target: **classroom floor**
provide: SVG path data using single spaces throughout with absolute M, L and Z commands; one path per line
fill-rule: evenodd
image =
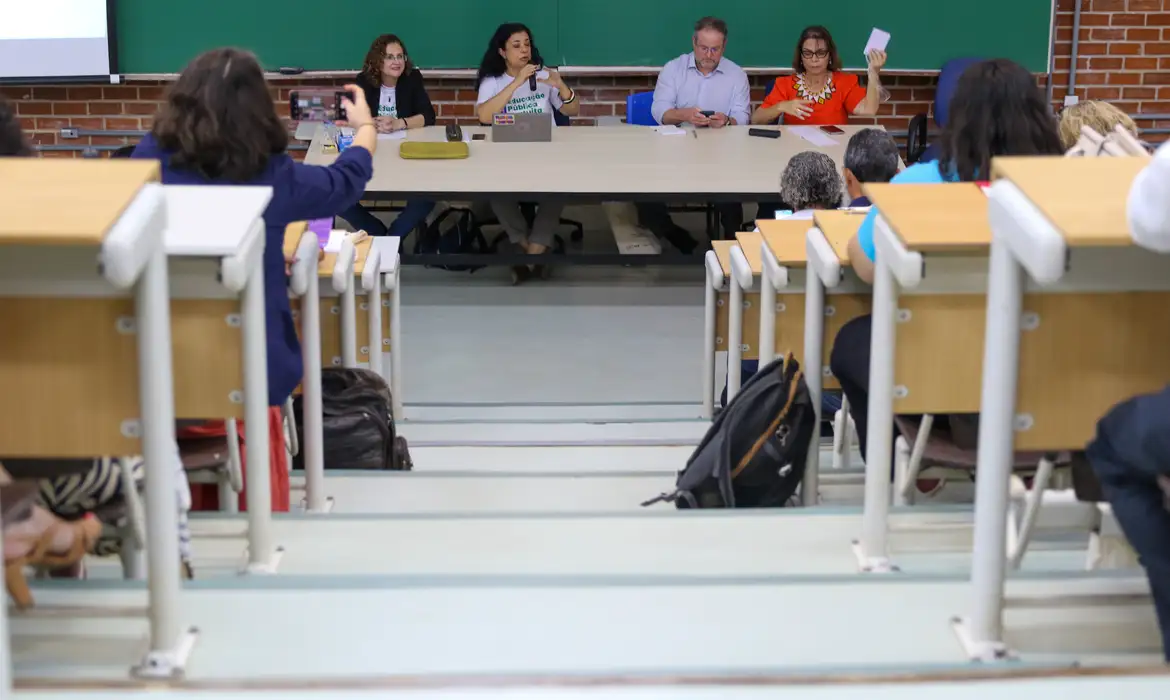
M 860 532 L 861 464 L 834 473 L 824 452 L 823 508 L 757 512 L 678 512 L 671 506 L 640 507 L 640 502 L 668 489 L 707 427 L 699 418 L 703 281 L 699 266 L 692 269 L 582 268 L 558 270 L 555 280 L 508 287 L 504 269 L 465 274 L 408 267 L 402 277 L 406 419 L 399 429 L 410 440 L 416 465 L 413 474 L 330 473 L 325 486 L 335 508 L 330 516 L 285 515 L 274 519 L 274 539 L 285 549 L 277 576 L 238 576 L 245 548 L 245 516 L 197 515 L 192 520 L 197 577 L 183 592 L 183 618 L 200 629 L 187 674 L 188 688 L 151 690 L 153 697 L 199 697 L 194 690 L 283 689 L 279 697 L 299 700 L 306 687 L 337 687 L 334 698 L 358 698 L 395 686 L 407 698 L 622 698 L 627 700 L 785 697 L 803 700 L 937 696 L 967 699 L 999 690 L 1058 692 L 1067 700 L 1120 691 L 1140 697 L 1166 697 L 1170 678 L 1017 680 L 1001 684 L 832 686 L 574 687 L 563 679 L 600 675 L 812 675 L 997 670 L 968 664 L 951 629 L 951 618 L 968 610 L 972 484 L 954 483 L 926 504 L 893 511 L 891 549 L 901 574 L 858 576 L 850 543 Z M 115 560 L 93 561 L 90 582 L 37 581 L 38 610 L 10 618 L 20 699 L 128 696 L 122 684 L 143 650 L 145 592 L 141 583 L 121 581 Z M 1133 666 L 1158 662 L 1158 644 L 1150 605 L 1140 601 L 1105 611 L 1074 602 L 1014 607 L 1007 615 L 1008 639 L 1021 654 L 1015 668 L 1067 669 L 1074 664 Z M 1083 573 L 1085 534 L 1043 532 L 1008 587 L 1009 599 L 1027 602 L 1096 586 L 1104 575 Z M 539 689 L 458 687 L 460 677 L 556 674 L 562 681 Z M 76 681 L 89 691 L 38 688 Z M 294 474 L 294 503 L 304 479 Z M 1135 571 L 1104 574 L 1129 580 Z

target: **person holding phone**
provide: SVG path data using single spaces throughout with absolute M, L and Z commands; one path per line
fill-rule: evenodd
M 367 52 L 362 70 L 353 81 L 361 89 L 374 117 L 375 125 L 379 133 L 388 133 L 434 125 L 436 121 L 435 110 L 425 87 L 421 72 L 413 65 L 402 39 L 393 34 L 383 34 L 375 39 Z M 388 227 L 358 202 L 338 215 L 352 226 L 366 231 L 369 235 L 405 237 L 425 221 L 435 206 L 434 201 L 422 199 L 407 201 L 403 209 Z
M 692 50 L 668 62 L 658 75 L 651 110 L 656 123 L 667 125 L 690 124 L 698 128 L 720 129 L 724 127 L 747 124 L 750 117 L 750 88 L 746 73 L 736 64 L 724 56 L 727 44 L 728 26 L 722 19 L 708 16 L 697 21 L 692 35 Z M 688 231 L 673 221 L 665 203 L 641 202 L 636 204 L 640 224 L 685 254 L 693 252 L 698 244 Z M 724 202 L 716 205 L 725 237 L 732 237 L 743 224 L 743 208 L 740 202 Z
M 835 44 L 828 30 L 822 26 L 809 26 L 801 32 L 795 48 L 793 60 L 793 74 L 779 77 L 761 105 L 751 116 L 751 124 L 773 124 L 782 118 L 785 125 L 825 125 L 827 131 L 832 131 L 827 125 L 847 124 L 849 116 L 871 116 L 877 114 L 881 98 L 880 71 L 886 61 L 886 53 L 882 51 L 871 51 L 868 56 L 868 74 L 866 86 L 862 86 L 857 75 L 841 72 L 842 63 Z
M 496 114 L 511 113 L 544 114 L 555 123 L 554 111 L 570 117 L 580 114 L 580 101 L 576 92 L 565 83 L 557 70 L 543 67 L 543 61 L 529 27 L 519 23 L 505 23 L 498 27 L 490 40 L 477 73 L 477 116 L 481 124 L 491 125 Z M 547 199 L 537 203 L 537 212 L 530 226 L 517 200 L 492 200 L 491 208 L 513 244 L 526 254 L 535 255 L 546 253 L 552 246 L 564 203 Z M 547 277 L 550 269 L 542 265 L 519 265 L 512 268 L 512 284 L 519 284 L 533 277 Z

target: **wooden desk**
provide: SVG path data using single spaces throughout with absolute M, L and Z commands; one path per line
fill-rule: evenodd
M 844 284 L 836 278 L 830 288 L 833 294 L 831 304 L 825 302 L 825 286 L 809 267 L 809 241 L 822 235 L 817 227 L 823 218 L 842 222 L 837 229 L 851 227 L 854 232 L 864 217 L 851 212 L 825 211 L 815 213 L 815 220 L 757 221 L 762 233 L 761 309 L 775 309 L 762 315 L 760 326 L 760 363 L 765 364 L 777 358 L 776 348 L 782 348 L 782 354 L 793 353 L 802 364 L 805 378 L 819 422 L 823 383 L 832 388 L 839 387 L 828 371 L 828 353 L 824 341 L 827 326 L 829 335 L 833 337 L 843 324 L 868 311 L 870 297 L 855 278 Z M 815 506 L 818 502 L 820 441 L 819 430 L 811 450 L 802 482 L 802 503 Z M 834 255 L 834 265 L 841 266 Z
M 978 413 L 982 357 L 982 322 L 986 316 L 986 257 L 990 239 L 986 196 L 975 183 L 866 185 L 863 190 L 879 211 L 873 228 L 876 254 L 872 306 L 871 364 L 866 463 L 866 486 L 862 536 L 854 549 L 863 571 L 891 571 L 887 540 L 894 414 Z
M 703 342 L 702 416 L 709 419 L 713 416 L 715 387 L 714 388 L 716 353 L 721 350 L 726 350 L 728 343 L 727 339 L 728 317 L 726 310 L 727 302 L 727 283 L 732 273 L 730 259 L 732 247 L 736 245 L 735 241 L 717 240 L 712 242 L 712 249 L 706 253 L 704 259 L 706 275 L 705 292 L 705 318 Z
M 0 326 L 7 331 L 0 348 L 0 382 L 8 399 L 0 410 L 0 456 L 44 458 L 90 458 L 103 455 L 142 454 L 150 472 L 146 484 L 149 644 L 139 675 L 158 677 L 181 673 L 194 642 L 193 632 L 179 623 L 180 564 L 176 499 L 174 400 L 168 266 L 163 244 L 166 209 L 156 161 L 80 161 L 0 159 Z M 7 694 L 11 681 L 10 659 L 0 653 L 0 694 Z M 6 628 L 4 607 L 0 605 L 0 628 Z
M 821 148 L 790 132 L 778 139 L 764 139 L 748 136 L 748 126 L 698 130 L 697 136 L 663 136 L 649 127 L 626 126 L 554 128 L 551 143 L 494 143 L 490 140 L 470 142 L 471 158 L 463 160 L 402 160 L 399 155 L 399 143 L 382 141 L 374 157 L 374 176 L 367 188 L 368 198 L 477 200 L 496 198 L 548 197 L 591 202 L 632 200 L 636 195 L 653 194 L 661 201 L 743 201 L 775 196 L 778 175 L 792 155 L 807 150 L 826 152 L 840 165 L 848 139 L 864 126 L 845 126 L 832 147 Z M 311 164 L 329 164 L 337 157 L 323 152 L 326 137 L 322 130 L 315 136 L 305 160 Z M 409 130 L 406 140 L 445 141 L 444 126 Z M 709 181 L 694 177 L 696 168 L 721 174 Z M 464 127 L 465 133 L 488 133 L 490 128 Z M 515 168 L 517 162 L 532 163 L 533 167 Z M 498 176 L 504 171 L 512 173 L 506 179 Z
M 268 425 L 268 362 L 263 260 L 266 241 L 263 214 L 272 197 L 272 187 L 220 187 L 172 186 L 165 188 L 168 216 L 164 242 L 172 274 L 172 306 L 175 366 L 179 369 L 176 384 L 176 416 L 181 419 L 244 418 L 247 425 Z M 247 562 L 242 573 L 265 574 L 275 573 L 283 550 L 274 544 L 271 529 L 271 487 L 268 469 L 245 470 L 248 526 Z M 269 460 L 270 444 L 267 430 L 251 431 L 245 445 L 248 464 L 264 464 Z
M 972 609 L 955 630 L 971 658 L 1000 658 L 1008 652 L 1002 633 L 1004 577 L 1006 497 L 1013 452 L 1019 449 L 1081 449 L 1093 435 L 1096 422 L 1117 401 L 1162 388 L 1170 376 L 1170 257 L 1135 247 L 1126 224 L 1126 204 L 1132 181 L 1149 160 L 1113 157 L 1085 158 L 994 158 L 991 168 L 996 181 L 989 191 L 989 210 L 996 237 L 991 249 L 988 306 L 997 312 L 985 314 L 983 352 L 987 362 L 981 395 Z

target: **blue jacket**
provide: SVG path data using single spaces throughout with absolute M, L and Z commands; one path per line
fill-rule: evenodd
M 273 187 L 273 196 L 263 216 L 266 227 L 264 262 L 268 373 L 268 402 L 270 406 L 281 406 L 301 381 L 303 373 L 300 345 L 290 308 L 283 253 L 284 232 L 287 225 L 297 221 L 331 217 L 359 202 L 373 171 L 371 154 L 365 148 L 349 148 L 330 167 L 311 166 L 296 162 L 285 153 L 271 157 L 263 173 L 249 182 L 211 181 L 192 171 L 172 168 L 167 154 L 149 133 L 137 146 L 132 157 L 160 160 L 162 167 L 162 183 L 168 185 L 253 185 Z

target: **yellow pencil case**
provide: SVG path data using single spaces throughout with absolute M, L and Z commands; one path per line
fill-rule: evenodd
M 467 142 L 417 142 L 407 141 L 400 145 L 400 157 L 404 159 L 464 159 L 469 157 L 470 153 Z

